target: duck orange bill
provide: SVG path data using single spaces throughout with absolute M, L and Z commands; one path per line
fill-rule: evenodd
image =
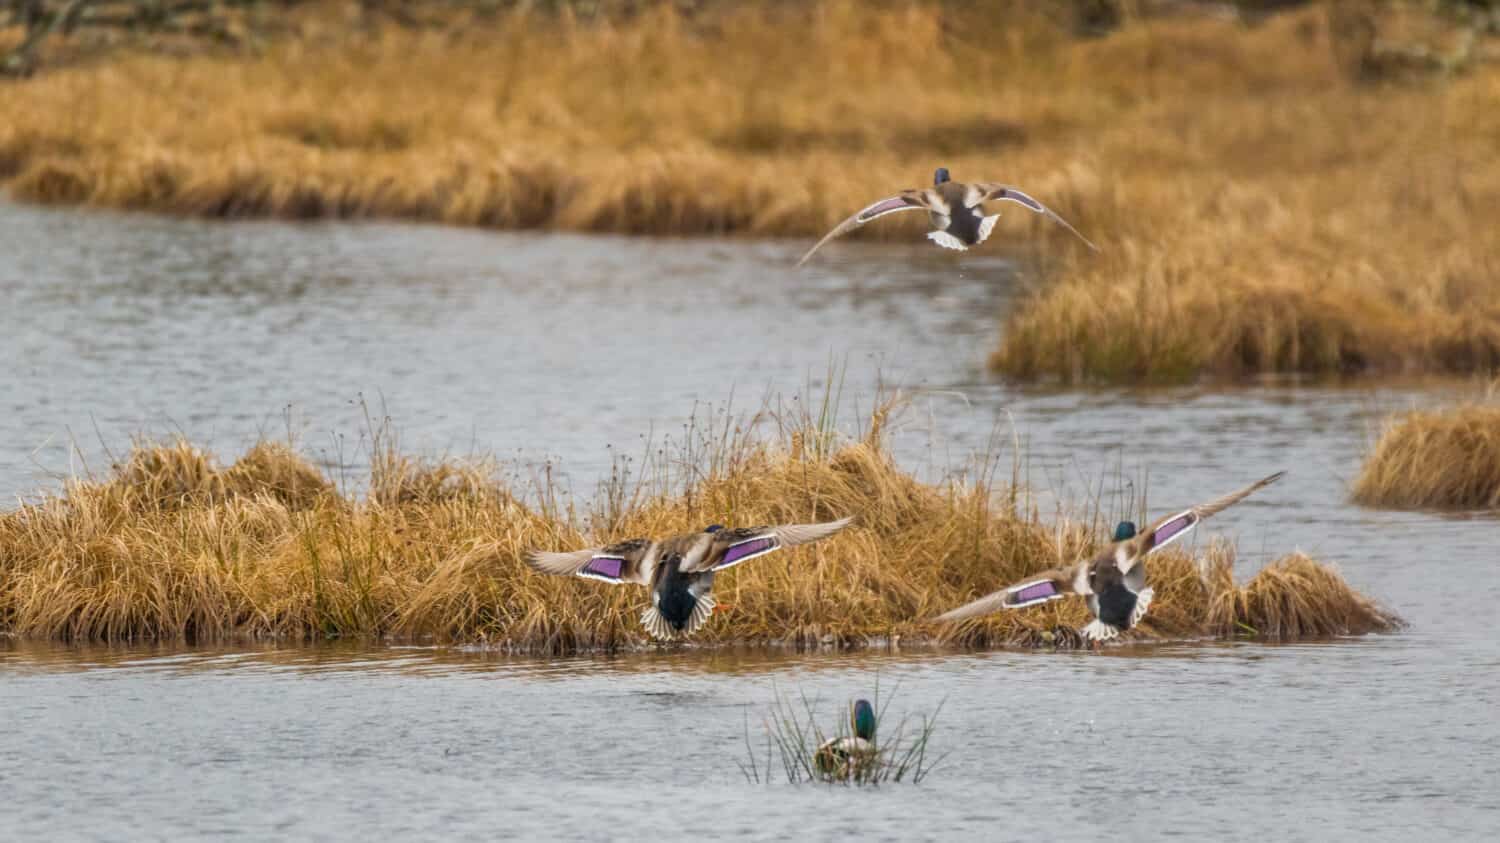
M 731 611 L 733 607 L 732 604 L 723 603 L 719 603 L 714 606 L 713 612 L 714 614 L 725 613 Z

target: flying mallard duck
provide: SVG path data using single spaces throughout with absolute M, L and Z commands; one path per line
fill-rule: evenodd
M 1123 630 L 1133 628 L 1146 613 L 1153 596 L 1153 590 L 1146 586 L 1145 557 L 1188 534 L 1202 520 L 1223 510 L 1282 477 L 1285 472 L 1277 472 L 1239 491 L 1160 519 L 1138 534 L 1133 522 L 1123 521 L 1117 526 L 1112 543 L 1094 557 L 1067 567 L 1042 572 L 1017 584 L 985 596 L 935 618 L 939 622 L 954 622 L 1004 609 L 1021 608 L 1061 598 L 1069 594 L 1084 595 L 1095 619 L 1080 631 L 1092 642 L 1113 639 Z
M 716 603 L 711 593 L 715 573 L 778 549 L 818 541 L 846 527 L 853 518 L 824 523 L 727 529 L 714 524 L 700 533 L 685 534 L 658 541 L 645 538 L 632 539 L 608 546 L 561 553 L 531 551 L 525 561 L 538 572 L 557 575 L 574 575 L 616 584 L 629 583 L 652 586 L 651 606 L 642 613 L 641 623 L 652 636 L 662 641 L 693 634 L 710 618 Z
M 933 187 L 926 189 L 910 189 L 880 200 L 857 212 L 834 228 L 798 261 L 799 268 L 820 248 L 832 239 L 886 214 L 911 210 L 927 210 L 934 230 L 926 235 L 938 245 L 950 249 L 963 250 L 987 240 L 1000 214 L 982 216 L 982 205 L 988 201 L 1011 201 L 1054 220 L 1078 237 L 1095 252 L 1098 248 L 1061 217 L 1030 196 L 1013 187 L 997 183 L 983 182 L 968 184 L 951 181 L 946 167 L 935 170 Z
M 873 707 L 869 701 L 861 699 L 855 702 L 850 711 L 850 723 L 853 733 L 845 736 L 832 738 L 820 745 L 814 756 L 815 764 L 820 771 L 830 776 L 845 779 L 854 774 L 858 766 L 876 760 L 876 747 L 874 740 L 877 722 Z

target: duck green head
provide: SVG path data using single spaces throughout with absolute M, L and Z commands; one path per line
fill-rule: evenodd
M 868 741 L 873 740 L 876 729 L 876 719 L 873 707 L 869 701 L 862 699 L 855 701 L 852 711 L 851 720 L 855 736 Z
M 934 176 L 934 185 L 938 185 L 950 181 L 949 170 L 945 167 L 941 167 L 936 169 Z
M 1118 542 L 1127 541 L 1135 537 L 1137 530 L 1136 525 L 1132 522 L 1127 520 L 1119 522 L 1114 532 L 1113 541 Z

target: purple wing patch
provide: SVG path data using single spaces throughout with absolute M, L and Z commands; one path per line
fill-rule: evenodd
M 914 206 L 903 197 L 892 197 L 873 204 L 860 212 L 857 219 L 862 223 L 884 214 Z
M 720 563 L 714 567 L 714 570 L 720 570 L 739 563 L 753 557 L 767 553 L 777 548 L 776 538 L 770 537 L 762 537 L 743 541 L 731 546 L 726 552 Z
M 1197 519 L 1190 511 L 1172 519 L 1157 529 L 1153 535 L 1152 544 L 1153 548 L 1162 546 L 1179 537 L 1196 524 Z
M 1062 594 L 1052 581 L 1043 581 L 1024 586 L 1010 594 L 1010 599 L 1006 602 L 1013 607 L 1023 606 L 1038 602 L 1049 600 Z
M 1016 202 L 1025 206 L 1037 213 L 1045 213 L 1046 209 L 1042 204 L 1028 195 L 1020 191 L 1013 188 L 1006 188 L 1001 190 L 995 198 L 1008 200 Z
M 625 560 L 619 557 L 595 556 L 577 574 L 581 576 L 607 580 L 613 582 L 620 581 Z

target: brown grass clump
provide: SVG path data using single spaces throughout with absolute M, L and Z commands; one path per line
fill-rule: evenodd
M 116 500 L 121 507 L 128 509 L 140 505 L 158 508 L 176 509 L 217 502 L 230 498 L 271 497 L 294 511 L 309 509 L 333 493 L 333 485 L 284 443 L 260 442 L 225 470 L 218 467 L 213 457 L 185 441 L 179 440 L 165 445 L 139 444 L 123 463 L 115 466 L 115 478 L 100 487 L 101 493 Z
M 1400 618 L 1352 589 L 1336 570 L 1301 553 L 1290 554 L 1261 569 L 1244 587 L 1234 586 L 1228 557 L 1213 558 L 1205 580 L 1211 595 L 1204 623 L 1210 633 L 1222 637 L 1242 635 L 1279 641 L 1366 634 L 1401 627 Z
M 617 482 L 583 510 L 561 508 L 549 488 L 532 489 L 532 506 L 499 485 L 483 463 L 418 463 L 383 452 L 364 497 L 341 496 L 283 445 L 260 445 L 227 470 L 187 444 L 138 448 L 106 480 L 69 482 L 62 492 L 0 515 L 0 633 L 65 639 L 189 639 L 363 635 L 481 641 L 518 650 L 555 652 L 626 647 L 646 643 L 637 619 L 648 598 L 644 590 L 534 574 L 521 560 L 527 548 L 570 548 L 635 536 L 695 531 L 712 522 L 742 525 L 811 521 L 856 514 L 859 526 L 822 543 L 766 557 L 721 575 L 714 591 L 730 611 L 709 624 L 696 641 L 817 646 L 941 638 L 964 645 L 1062 643 L 1051 630 L 1085 621 L 1078 601 L 987 618 L 954 630 L 933 628 L 924 620 L 990 589 L 1088 551 L 1098 532 L 1076 522 L 1043 523 L 1011 489 L 991 488 L 987 472 L 933 486 L 899 470 L 880 442 L 879 415 L 867 438 L 835 446 L 827 431 L 799 424 L 769 443 L 740 430 L 695 442 L 630 482 Z M 1195 561 L 1179 553 L 1152 562 L 1151 575 L 1159 596 L 1139 637 L 1180 639 L 1263 629 L 1270 605 L 1302 605 L 1302 581 L 1280 580 L 1246 588 L 1258 596 L 1220 609 L 1228 586 L 1200 577 Z M 1345 606 L 1363 600 L 1336 576 L 1308 561 L 1299 568 L 1336 615 L 1269 625 L 1267 635 L 1372 631 L 1389 625 L 1351 626 Z
M 1102 185 L 1082 200 L 1084 229 L 1110 240 L 1100 258 L 1069 264 L 1008 316 L 992 367 L 1015 378 L 1078 381 L 1183 381 L 1206 374 L 1232 377 L 1258 373 L 1472 372 L 1500 366 L 1500 178 L 1492 168 L 1474 166 L 1500 136 L 1500 74 L 1491 66 L 1451 80 L 1380 86 L 1352 85 L 1327 58 L 1326 42 L 1331 38 L 1318 15 L 1298 13 L 1233 36 L 1225 25 L 1163 23 L 1122 34 L 1081 51 L 1080 60 L 1118 96 L 1135 101 L 1118 123 L 1100 129 L 1088 147 Z M 1109 66 L 1137 72 L 1108 74 Z
M 1412 412 L 1392 417 L 1366 458 L 1352 490 L 1354 501 L 1371 506 L 1414 509 L 1500 509 L 1500 406 L 1473 404 L 1441 410 Z

